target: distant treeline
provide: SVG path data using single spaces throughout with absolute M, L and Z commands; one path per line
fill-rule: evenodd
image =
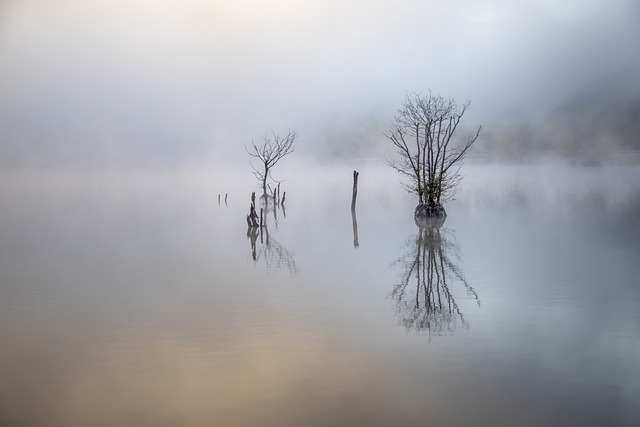
M 486 125 L 485 135 L 478 147 L 477 152 L 483 153 L 489 160 L 535 160 L 542 157 L 563 157 L 578 163 L 593 164 L 617 162 L 640 163 L 640 96 L 632 99 L 610 101 L 585 98 L 574 100 L 553 110 L 542 118 L 531 121 L 523 121 L 495 126 Z

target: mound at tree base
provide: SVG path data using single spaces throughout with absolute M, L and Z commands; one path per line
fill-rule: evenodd
M 414 212 L 414 219 L 417 226 L 423 228 L 437 226 L 441 226 L 444 222 L 447 216 L 444 207 L 440 203 L 426 204 L 422 203 L 417 206 Z

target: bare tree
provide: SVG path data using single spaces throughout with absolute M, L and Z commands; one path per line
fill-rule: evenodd
M 260 182 L 264 197 L 266 201 L 268 195 L 267 190 L 267 181 L 270 177 L 273 181 L 277 182 L 271 175 L 271 171 L 278 161 L 287 155 L 293 152 L 293 144 L 298 135 L 297 131 L 290 129 L 284 138 L 272 131 L 271 136 L 265 134 L 262 145 L 257 145 L 252 141 L 251 149 L 245 148 L 248 154 L 260 161 L 260 165 L 257 167 L 251 164 L 254 175 Z
M 424 204 L 435 211 L 437 206 L 443 214 L 442 204 L 451 199 L 461 179 L 460 168 L 467 152 L 479 136 L 483 126 L 478 127 L 477 131 L 461 141 L 453 138 L 462 118 L 470 105 L 470 101 L 466 101 L 462 106 L 458 107 L 454 100 L 444 98 L 429 91 L 427 95 L 408 93 L 391 126 L 390 133 L 385 135 L 395 147 L 400 160 L 390 160 L 389 164 L 406 178 L 405 188 L 418 196 L 420 205 Z

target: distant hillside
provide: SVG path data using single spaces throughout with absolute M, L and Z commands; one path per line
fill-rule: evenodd
M 604 148 L 640 149 L 640 95 L 625 99 L 596 99 L 592 97 L 573 101 L 564 105 L 552 112 L 549 116 L 552 127 L 559 129 L 565 129 L 568 133 L 564 142 L 568 147 L 579 151 L 581 146 L 586 143 L 592 143 L 598 145 L 604 145 Z
M 640 93 L 633 91 L 627 94 L 617 95 L 595 90 L 566 102 L 552 110 L 541 119 L 528 122 L 524 120 L 518 123 L 505 124 L 493 127 L 488 125 L 482 146 L 487 156 L 493 159 L 529 160 L 543 157 L 558 156 L 585 163 L 640 162 Z

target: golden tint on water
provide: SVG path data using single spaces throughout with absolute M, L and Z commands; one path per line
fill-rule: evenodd
M 500 190 L 487 196 L 491 206 L 472 196 L 475 186 L 468 184 L 440 228 L 421 232 L 412 219 L 413 199 L 385 195 L 379 190 L 388 176 L 375 165 L 361 168 L 357 210 L 359 246 L 354 247 L 350 202 L 351 169 L 332 177 L 308 170 L 311 179 L 287 186 L 287 211 L 267 212 L 268 235 L 255 238 L 255 255 L 245 219 L 250 192 L 230 191 L 229 204 L 217 203 L 216 174 L 146 175 L 123 180 L 108 174 L 85 180 L 53 175 L 1 185 L 6 208 L 0 214 L 0 370 L 3 379 L 0 412 L 3 425 L 27 425 L 35 427 L 195 425 L 262 426 L 337 425 L 423 425 L 426 419 L 452 425 L 498 424 L 541 425 L 631 425 L 640 418 L 635 401 L 640 384 L 638 365 L 638 241 L 630 228 L 629 204 L 618 203 L 619 194 L 605 195 L 608 216 L 586 209 L 579 198 L 550 216 L 550 204 L 535 209 L 538 200 L 509 196 L 521 190 L 535 170 L 473 166 L 468 169 L 471 182 L 492 182 Z M 551 199 L 561 197 L 585 170 L 572 169 Z M 631 169 L 624 171 L 631 186 L 640 176 Z M 520 180 L 499 180 L 517 171 Z

